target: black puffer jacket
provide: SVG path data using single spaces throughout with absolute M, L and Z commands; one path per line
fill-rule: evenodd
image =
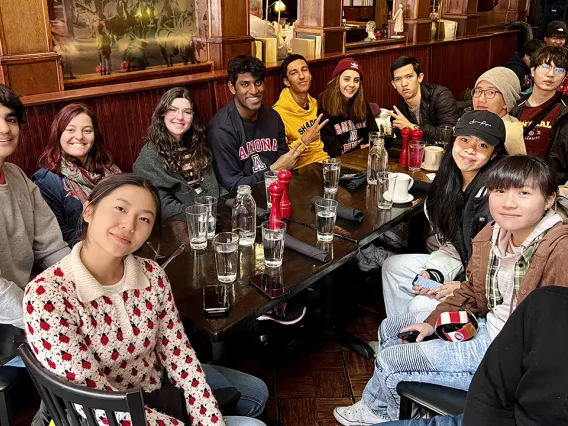
M 561 100 L 561 107 L 556 120 L 552 128 L 552 137 L 548 147 L 547 159 L 552 167 L 556 170 L 559 185 L 563 185 L 568 180 L 568 95 L 562 95 Z M 521 97 L 516 108 L 509 114 L 519 119 L 526 103 L 530 95 L 527 94 Z
M 449 89 L 443 86 L 431 84 L 421 84 L 421 102 L 420 107 L 421 123 L 421 127 L 424 133 L 423 138 L 429 140 L 436 140 L 437 134 L 437 127 L 444 125 L 449 125 L 453 127 L 458 122 L 458 111 L 455 100 Z M 400 104 L 399 109 L 410 122 L 414 124 L 418 124 L 409 109 L 404 99 Z

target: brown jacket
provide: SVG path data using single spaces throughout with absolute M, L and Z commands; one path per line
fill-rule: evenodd
M 484 317 L 488 312 L 488 305 L 486 295 L 486 278 L 490 252 L 492 248 L 491 240 L 493 231 L 492 224 L 488 224 L 473 240 L 472 256 L 469 263 L 467 273 L 469 280 L 462 283 L 459 289 L 455 291 L 453 296 L 449 297 L 443 302 L 429 315 L 425 321 L 433 326 L 442 312 L 459 311 L 465 299 L 469 298 L 466 306 L 477 316 Z M 568 278 L 564 264 L 568 250 L 568 224 L 558 224 L 549 230 L 534 253 L 528 270 L 521 283 L 518 296 L 517 305 L 521 303 L 530 292 L 541 286 L 557 286 L 568 287 Z

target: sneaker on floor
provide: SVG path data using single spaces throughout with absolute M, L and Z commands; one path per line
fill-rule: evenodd
M 259 320 L 271 320 L 279 323 L 285 325 L 291 325 L 296 323 L 303 319 L 306 313 L 306 307 L 302 304 L 294 302 L 286 302 L 276 306 L 273 310 L 269 311 L 262 315 L 257 318 Z
M 356 256 L 357 263 L 360 270 L 366 272 L 377 270 L 379 266 L 374 257 L 372 252 L 376 249 L 371 243 L 370 245 L 359 250 Z
M 374 353 L 374 357 L 377 358 L 379 353 L 380 347 L 379 341 L 370 341 L 366 343 L 373 349 Z
M 373 257 L 375 261 L 381 268 L 385 260 L 389 257 L 394 255 L 395 253 L 384 248 L 384 247 L 380 246 L 379 247 L 375 247 L 375 249 L 373 252 Z
M 336 407 L 333 413 L 336 420 L 341 424 L 345 426 L 370 426 L 379 423 L 384 423 L 390 421 L 376 415 L 368 409 L 362 399 L 351 406 Z

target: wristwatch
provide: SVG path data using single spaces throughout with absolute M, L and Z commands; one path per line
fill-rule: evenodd
M 421 130 L 420 126 L 418 125 L 414 125 L 413 128 L 413 130 Z

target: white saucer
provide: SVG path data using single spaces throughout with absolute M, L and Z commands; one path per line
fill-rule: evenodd
M 412 194 L 408 194 L 408 196 L 406 199 L 402 200 L 397 200 L 393 201 L 393 204 L 405 204 L 413 201 L 414 199 L 413 195 Z M 389 191 L 386 191 L 383 195 L 384 198 L 388 201 L 390 201 L 390 196 Z
M 440 169 L 430 169 L 425 167 L 424 164 L 426 163 L 422 163 L 421 168 L 426 171 L 431 172 L 436 172 Z

